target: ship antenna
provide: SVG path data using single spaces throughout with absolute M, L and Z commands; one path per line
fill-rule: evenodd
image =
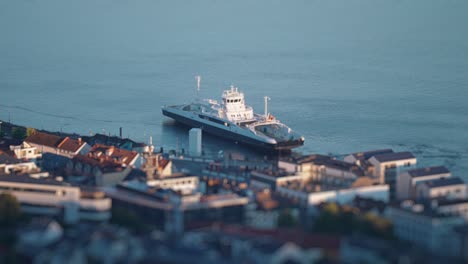
M 197 96 L 199 99 L 200 88 L 201 76 L 197 75 L 196 77 L 195 75 L 195 79 L 197 80 Z
M 264 99 L 264 104 L 265 118 L 269 117 L 268 116 L 268 101 L 271 99 L 267 96 L 265 96 Z

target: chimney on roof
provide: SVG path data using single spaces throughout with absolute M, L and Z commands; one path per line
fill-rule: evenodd
M 120 133 L 119 133 L 121 140 L 122 138 L 122 127 L 120 127 L 119 130 Z
M 80 136 L 78 139 L 78 142 L 81 146 L 82 140 L 82 138 Z

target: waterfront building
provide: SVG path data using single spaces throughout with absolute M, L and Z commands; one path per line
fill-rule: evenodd
M 358 178 L 364 176 L 364 171 L 357 165 L 342 161 L 329 156 L 314 154 L 310 155 L 297 157 L 291 157 L 280 159 L 278 163 L 278 167 L 290 173 L 307 177 L 311 180 L 319 181 L 322 180 L 349 182 L 353 182 Z
M 281 170 L 271 170 L 251 171 L 250 187 L 259 190 L 269 189 L 277 194 L 293 203 L 301 206 L 316 205 L 325 202 L 329 202 L 333 201 L 341 203 L 349 203 L 357 196 L 372 198 L 385 202 L 388 201 L 388 185 L 380 185 L 371 180 L 366 177 L 361 177 L 354 180 L 344 180 L 343 178 L 325 177 L 317 178 L 306 176 L 302 174 L 296 175 L 291 175 L 288 171 Z
M 395 153 L 387 153 L 375 155 L 369 159 L 369 163 L 374 166 L 374 175 L 380 184 L 389 184 L 389 196 L 390 200 L 396 199 L 396 181 L 397 175 L 407 170 L 412 169 L 416 165 L 417 159 L 412 153 L 408 152 L 399 152 Z
M 393 153 L 393 149 L 381 149 L 379 150 L 374 150 L 362 152 L 353 153 L 348 155 L 344 157 L 344 161 L 350 163 L 355 164 L 359 166 L 365 166 L 369 159 L 374 156 L 377 155 L 384 154 Z
M 28 137 L 24 140 L 29 146 L 36 147 L 40 153 L 50 153 L 59 155 L 71 158 L 79 154 L 83 155 L 88 153 L 91 148 L 89 145 L 80 138 L 76 139 L 76 140 L 69 137 L 61 137 L 56 135 L 40 132 L 36 132 L 36 133 Z
M 433 180 L 450 177 L 451 175 L 449 170 L 443 166 L 436 166 L 434 167 L 427 167 L 423 168 L 411 169 L 402 173 L 397 176 L 397 185 L 396 190 L 397 194 L 396 198 L 400 200 L 412 199 L 416 198 L 416 185 L 425 181 Z
M 110 136 L 102 134 L 96 134 L 92 136 L 82 136 L 83 140 L 92 146 L 99 144 L 99 145 L 114 146 L 114 147 L 130 151 L 134 151 L 138 153 L 149 152 L 150 150 L 150 146 L 144 143 L 136 142 L 128 138 L 124 138 L 115 136 Z
M 432 180 L 425 181 L 417 184 L 416 189 L 416 199 L 428 199 L 439 198 L 443 197 L 449 199 L 463 199 L 467 198 L 467 186 L 461 178 L 455 177 L 451 177 L 447 178 L 443 178 Z

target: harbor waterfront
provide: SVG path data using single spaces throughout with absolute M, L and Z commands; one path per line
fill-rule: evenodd
M 409 263 L 468 263 L 468 60 L 467 1 L 411 0 L 331 0 L 323 1 L 291 0 L 186 1 L 120 0 L 38 1 L 0 0 L 0 263 L 227 263 L 301 263 Z
M 263 109 L 263 96 L 272 97 L 269 107 L 276 117 L 305 136 L 306 142 L 299 152 L 345 154 L 361 149 L 391 148 L 411 151 L 418 154 L 424 164 L 443 164 L 463 176 L 468 169 L 468 152 L 466 134 L 468 127 L 468 73 L 468 38 L 457 29 L 468 22 L 464 10 L 468 10 L 467 1 L 379 1 L 365 0 L 355 4 L 351 1 L 295 1 L 285 4 L 280 1 L 240 1 L 228 3 L 205 0 L 179 6 L 178 1 L 164 3 L 117 1 L 78 1 L 72 6 L 55 0 L 46 0 L 39 3 L 24 1 L 0 1 L 0 84 L 0 119 L 46 130 L 76 132 L 81 134 L 100 133 L 118 135 L 120 126 L 125 136 L 146 142 L 151 135 L 154 141 L 168 149 L 187 148 L 187 133 L 160 115 L 160 107 L 179 102 L 190 102 L 196 95 L 195 75 L 204 76 L 200 93 L 201 98 L 217 97 L 221 91 L 232 84 L 242 88 L 254 109 Z M 242 19 L 231 20 L 229 14 L 242 14 Z M 259 19 L 259 10 L 264 10 L 268 14 Z M 231 148 L 216 141 L 218 147 Z M 84 12 L 89 19 L 82 22 Z M 218 148 L 204 150 L 218 152 Z

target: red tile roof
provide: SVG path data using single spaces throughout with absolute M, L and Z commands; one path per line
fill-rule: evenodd
M 130 151 L 114 147 L 115 146 L 108 146 L 100 144 L 95 144 L 92 148 L 88 154 L 89 157 L 103 161 L 112 161 L 115 163 L 123 164 L 127 166 L 130 165 L 133 160 L 137 157 L 138 153 L 134 151 Z
M 63 150 L 72 152 L 76 152 L 81 149 L 84 144 L 86 144 L 84 141 L 71 139 L 68 137 L 67 137 L 63 139 L 63 140 L 58 146 L 58 148 Z
M 62 138 L 58 136 L 50 134 L 39 132 L 38 132 L 34 134 L 25 139 L 26 142 L 33 143 L 39 145 L 41 145 L 55 148 L 62 142 Z
M 63 138 L 59 136 L 42 132 L 38 132 L 25 139 L 25 142 L 56 148 L 67 151 L 72 152 L 77 152 L 86 142 L 79 140 L 71 139 L 68 137 Z

